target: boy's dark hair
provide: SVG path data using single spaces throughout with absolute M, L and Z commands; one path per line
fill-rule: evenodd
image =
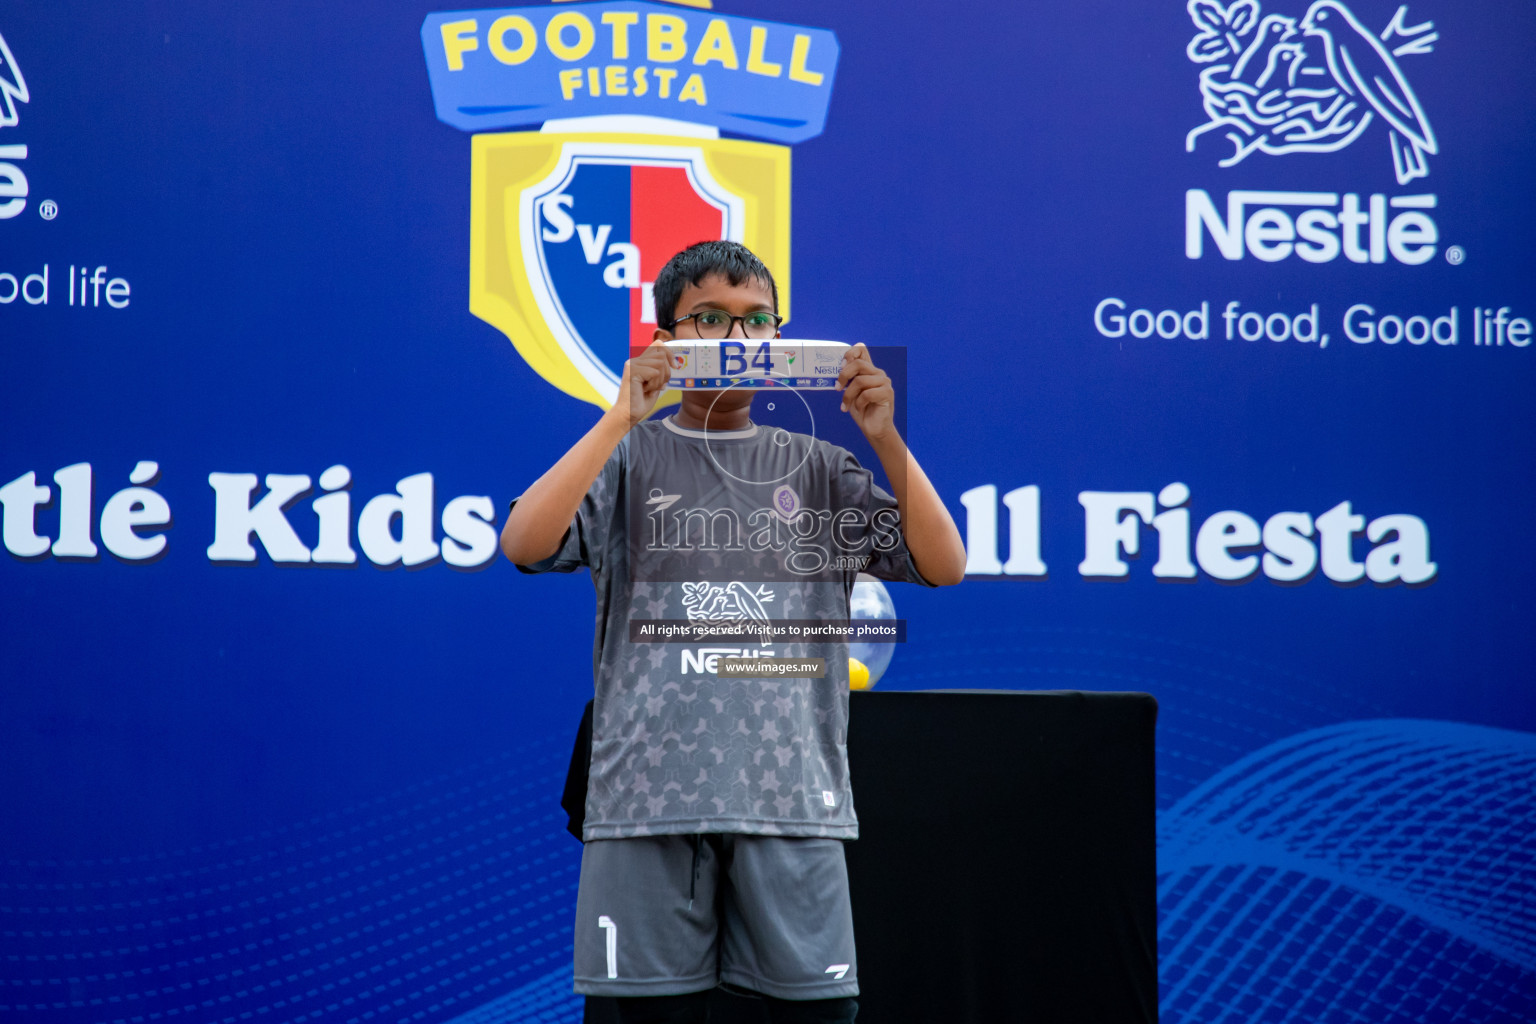
M 766 265 L 744 245 L 733 241 L 713 240 L 693 244 L 672 257 L 658 274 L 653 286 L 653 298 L 659 327 L 670 331 L 676 326 L 676 307 L 684 288 L 689 285 L 699 285 L 706 277 L 717 274 L 726 278 L 733 287 L 750 280 L 757 280 L 767 284 L 771 292 L 774 312 L 778 309 L 776 284 Z

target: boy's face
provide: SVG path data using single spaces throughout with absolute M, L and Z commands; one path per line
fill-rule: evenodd
M 672 316 L 678 318 L 711 309 L 723 311 L 733 316 L 743 316 L 757 311 L 775 312 L 772 293 L 765 282 L 751 278 L 733 286 L 724 275 L 708 275 L 697 284 L 685 285 Z M 748 406 L 754 396 L 754 388 L 736 388 L 723 391 L 709 390 L 683 391 L 681 400 L 686 404 L 712 405 L 718 415 Z M 687 340 L 698 337 L 691 320 L 684 320 L 671 332 L 658 327 L 653 336 L 656 341 Z M 730 338 L 744 338 L 743 324 L 732 323 Z
M 711 309 L 721 310 L 734 316 L 744 316 L 753 312 L 775 312 L 772 293 L 766 283 L 752 277 L 734 286 L 724 275 L 708 275 L 697 284 L 685 285 L 672 316 L 677 319 Z M 688 339 L 698 337 L 693 320 L 684 320 L 671 331 L 657 329 L 654 339 L 663 341 Z M 741 324 L 733 324 L 730 336 L 736 338 L 744 337 Z

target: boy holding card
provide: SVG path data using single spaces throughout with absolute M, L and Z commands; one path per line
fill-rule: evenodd
M 659 325 L 650 348 L 626 362 L 617 401 L 588 433 L 515 501 L 502 532 L 502 552 L 525 572 L 591 570 L 597 597 L 594 722 L 575 942 L 577 992 L 617 997 L 624 1022 L 703 1022 L 706 992 L 719 983 L 765 996 L 773 1022 L 852 1022 L 857 1011 L 857 971 L 842 842 L 858 837 L 845 749 L 848 700 L 847 651 L 842 643 L 747 642 L 759 655 L 822 663 L 824 674 L 729 676 L 684 644 L 636 641 L 630 625 L 639 620 L 770 623 L 779 620 L 844 621 L 857 572 L 930 586 L 960 582 L 966 558 L 957 527 L 893 425 L 894 388 L 861 344 L 846 351 L 838 381 L 842 405 L 880 458 L 895 493 L 887 494 L 846 450 L 808 436 L 763 428 L 749 419 L 755 388 L 684 392 L 676 415 L 648 420 L 670 377 L 668 339 L 777 339 L 777 288 L 762 261 L 738 243 L 705 241 L 674 256 L 653 286 Z

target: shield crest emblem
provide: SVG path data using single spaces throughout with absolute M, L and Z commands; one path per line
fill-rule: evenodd
M 622 365 L 632 346 L 648 345 L 657 324 L 650 286 L 670 256 L 694 242 L 719 238 L 740 241 L 756 251 L 776 277 L 781 315 L 789 315 L 789 149 L 782 146 L 747 141 L 635 134 L 516 132 L 473 137 L 470 310 L 505 333 L 522 357 L 545 380 L 569 394 L 606 408 L 616 399 Z

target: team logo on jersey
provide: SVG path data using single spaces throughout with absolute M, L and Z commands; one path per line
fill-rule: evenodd
M 782 484 L 774 490 L 772 498 L 772 506 L 776 514 L 787 522 L 792 521 L 797 518 L 802 507 L 798 493 L 788 484 Z
M 1400 186 L 1430 173 L 1428 157 L 1438 153 L 1437 139 L 1397 58 L 1430 53 L 1438 36 L 1431 21 L 1407 27 L 1405 5 L 1379 33 L 1369 29 L 1340 0 L 1314 0 L 1300 19 L 1277 13 L 1262 14 L 1258 0 L 1188 0 L 1187 9 L 1197 31 L 1185 50 L 1191 62 L 1207 65 L 1200 73 L 1199 86 L 1208 121 L 1187 133 L 1185 150 L 1193 152 L 1201 136 L 1217 131 L 1233 144 L 1233 152 L 1219 163 L 1230 168 L 1256 151 L 1275 156 L 1305 152 L 1335 152 L 1352 144 L 1377 124 L 1383 124 L 1397 181 Z
M 835 35 L 827 30 L 721 15 L 696 0 L 612 1 L 431 13 L 422 24 L 422 39 L 437 117 L 475 135 L 472 148 L 470 310 L 504 332 L 522 356 L 549 384 L 606 408 L 616 397 L 623 363 L 633 349 L 649 344 L 658 325 L 651 285 L 668 258 L 692 243 L 713 239 L 739 240 L 758 253 L 777 280 L 781 315 L 789 316 L 789 145 L 820 135 L 825 123 L 839 50 Z

